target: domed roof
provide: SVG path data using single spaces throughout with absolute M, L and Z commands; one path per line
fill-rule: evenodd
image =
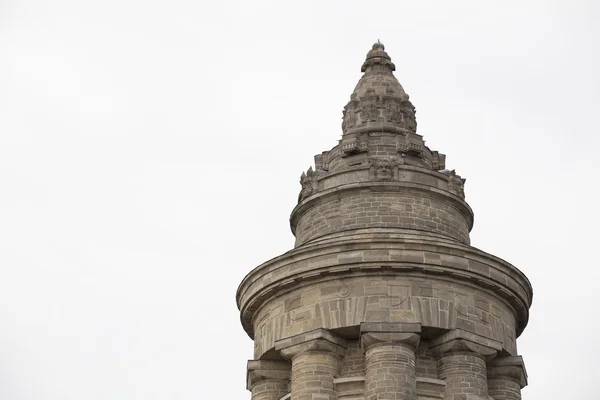
M 415 108 L 409 100 L 409 96 L 393 74 L 395 67 L 385 49 L 384 45 L 378 41 L 367 54 L 366 58 L 361 68 L 364 73 L 354 90 L 347 105 L 344 107 L 342 129 L 344 135 L 355 133 L 371 132 L 412 133 L 416 132 Z

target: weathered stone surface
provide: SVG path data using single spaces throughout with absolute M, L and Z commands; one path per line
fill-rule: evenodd
M 442 379 L 438 379 L 425 377 L 416 377 L 417 389 L 418 400 L 442 399 L 444 394 L 446 385 L 446 381 Z
M 356 399 L 364 399 L 365 376 L 353 376 L 349 377 L 338 378 L 334 379 L 334 383 L 339 400 L 345 399 L 349 400 Z
M 292 214 L 292 229 L 296 235 L 296 245 L 299 246 L 332 233 L 349 229 L 380 228 L 420 230 L 444 235 L 459 242 L 468 244 L 473 218 L 470 208 L 455 198 L 456 204 L 449 202 L 448 193 L 419 184 L 405 181 L 399 182 L 382 180 L 375 184 L 371 182 L 344 184 L 334 188 L 324 190 L 299 204 Z
M 296 238 L 295 248 L 253 269 L 242 282 L 236 295 L 243 327 L 254 342 L 254 360 L 249 362 L 248 385 L 254 400 L 318 400 L 445 399 L 520 400 L 520 390 L 526 383 L 526 374 L 517 350 L 516 339 L 527 325 L 533 290 L 526 276 L 508 262 L 470 246 L 473 212 L 465 200 L 465 180 L 454 170 L 445 169 L 446 156 L 428 148 L 416 129 L 415 109 L 393 73 L 395 67 L 381 43 L 375 43 L 362 66 L 363 75 L 344 109 L 341 140 L 336 146 L 315 156 L 315 165 L 301 175 L 299 200 L 290 217 L 290 226 Z
M 248 363 L 247 386 L 252 393 L 252 400 L 278 400 L 289 392 L 289 383 L 291 375 L 291 366 L 289 362 L 281 361 L 250 360 Z
M 442 356 L 448 353 L 475 353 L 490 360 L 494 358 L 498 352 L 502 350 L 501 343 L 492 339 L 481 336 L 471 332 L 460 329 L 454 329 L 430 341 L 430 349 L 432 353 Z
M 444 280 L 433 279 L 444 275 L 428 273 L 414 265 L 410 270 L 396 269 L 393 262 L 386 261 L 374 266 L 369 263 L 362 269 L 359 264 L 355 270 L 348 269 L 315 275 L 306 281 L 311 287 L 302 286 L 294 290 L 292 285 L 285 293 L 283 288 L 277 297 L 254 313 L 253 331 L 257 358 L 274 346 L 276 340 L 318 328 L 333 329 L 356 326 L 364 322 L 419 322 L 425 327 L 447 329 L 459 328 L 500 342 L 507 353 L 516 355 L 516 332 L 520 324 L 506 299 L 493 292 L 473 287 L 473 281 L 449 272 Z M 355 259 L 367 257 L 377 250 L 365 250 L 364 254 L 347 256 Z M 379 253 L 373 253 L 374 257 L 383 257 Z M 469 277 L 469 272 L 464 270 L 465 277 Z M 343 253 L 334 255 L 340 258 Z
M 489 393 L 492 398 L 496 400 L 521 400 L 521 389 L 527 385 L 527 375 L 522 357 L 518 356 L 507 357 L 498 357 L 488 364 L 487 372 L 488 378 Z
M 281 353 L 281 355 L 288 359 L 292 359 L 297 355 L 309 352 L 327 352 L 340 357 L 345 355 L 347 347 L 347 341 L 333 335 L 327 330 L 319 328 L 308 332 L 283 339 L 275 343 L 275 349 Z
M 365 400 L 377 400 L 381 399 L 392 400 L 411 400 L 416 399 L 417 391 L 415 369 L 415 356 L 414 347 L 411 339 L 407 338 L 406 341 L 402 340 L 385 342 L 380 340 L 366 348 L 366 363 Z M 417 336 L 413 334 L 404 334 L 406 335 Z

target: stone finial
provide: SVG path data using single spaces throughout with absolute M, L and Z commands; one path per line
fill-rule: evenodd
M 391 58 L 385 51 L 385 47 L 379 40 L 373 44 L 372 48 L 367 54 L 366 59 L 361 68 L 361 72 L 366 72 L 369 67 L 375 65 L 380 65 L 384 66 L 391 71 L 395 71 L 395 65 L 391 62 Z

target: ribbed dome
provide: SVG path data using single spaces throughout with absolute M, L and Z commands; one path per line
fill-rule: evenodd
M 415 108 L 409 100 L 408 96 L 401 85 L 393 74 L 395 67 L 381 42 L 376 42 L 367 54 L 366 59 L 361 68 L 364 73 L 354 90 L 347 105 L 344 107 L 342 129 L 344 135 L 355 133 L 372 132 L 382 132 L 399 133 L 416 132 Z

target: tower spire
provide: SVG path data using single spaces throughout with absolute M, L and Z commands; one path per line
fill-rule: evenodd
M 391 71 L 395 71 L 395 65 L 391 62 L 391 58 L 385 51 L 385 46 L 378 39 L 376 43 L 374 43 L 371 50 L 367 54 L 366 59 L 361 69 L 361 72 L 365 72 L 369 66 L 378 65 L 384 65 L 388 67 Z
M 401 85 L 393 74 L 396 68 L 389 55 L 385 50 L 385 46 L 378 40 L 367 53 L 366 58 L 361 67 L 362 76 L 350 97 L 348 104 L 344 107 L 342 129 L 344 135 L 349 135 L 370 132 L 384 132 L 405 134 L 409 132 L 416 133 L 416 126 L 415 109 Z
M 453 171 L 444 170 L 445 155 L 430 150 L 416 131 L 414 108 L 393 73 L 395 66 L 379 40 L 368 53 L 362 68 L 363 74 L 344 110 L 344 131 L 339 144 L 315 156 L 315 168 L 302 173 L 300 199 L 289 220 L 296 239 L 295 248 L 253 269 L 242 282 L 236 294 L 243 327 L 254 341 L 254 359 L 248 363 L 248 384 L 253 400 L 361 398 L 370 399 L 381 397 L 408 400 L 424 398 L 453 399 L 501 399 L 509 392 L 512 399 L 520 399 L 520 389 L 527 383 L 523 362 L 517 351 L 516 339 L 526 326 L 532 298 L 531 284 L 520 271 L 501 259 L 470 246 L 469 233 L 473 224 L 473 212 L 466 202 L 463 188 L 465 180 Z

